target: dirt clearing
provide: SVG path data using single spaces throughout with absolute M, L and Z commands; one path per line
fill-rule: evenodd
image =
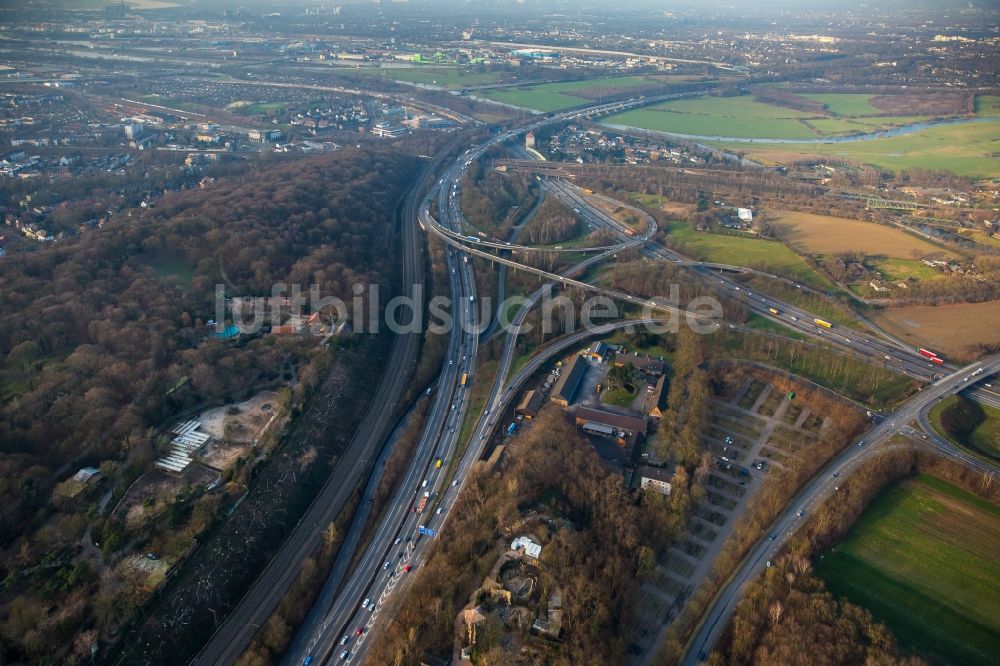
M 868 255 L 880 255 L 890 258 L 911 259 L 915 257 L 939 259 L 955 258 L 955 254 L 899 230 L 878 224 L 831 216 L 800 212 L 774 210 L 771 214 L 771 221 L 783 239 L 796 250 L 811 255 L 859 252 Z
M 946 356 L 961 359 L 971 359 L 976 344 L 1000 344 L 1000 302 L 981 303 L 934 306 L 910 306 L 879 311 L 871 318 L 880 326 L 915 347 L 926 347 Z

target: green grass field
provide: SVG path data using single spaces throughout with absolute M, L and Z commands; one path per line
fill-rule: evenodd
M 941 272 L 916 260 L 892 258 L 878 260 L 872 263 L 872 267 L 880 271 L 886 280 L 904 280 L 912 278 L 918 280 L 932 280 L 944 277 Z
M 582 105 L 586 103 L 585 99 L 557 93 L 527 89 L 506 89 L 492 91 L 486 96 L 490 99 L 506 104 L 546 112 L 556 111 Z
M 853 116 L 876 115 L 881 114 L 882 110 L 870 104 L 871 95 L 865 94 L 835 93 L 833 94 L 802 94 L 801 96 L 824 104 L 831 113 L 838 116 Z
M 630 392 L 623 389 L 607 389 L 601 396 L 601 401 L 606 404 L 624 408 L 630 407 L 636 396 L 636 392 Z
M 656 83 L 659 79 L 654 77 L 650 79 L 639 76 L 624 76 L 620 77 L 603 77 L 576 81 L 545 83 L 490 91 L 485 95 L 490 99 L 503 103 L 545 112 L 562 110 L 588 103 L 588 96 L 602 89 L 614 89 L 631 88 Z M 663 79 L 662 83 L 667 83 L 669 79 Z M 578 96 L 574 92 L 583 94 Z
M 975 102 L 975 110 L 978 115 L 985 116 L 993 116 L 1000 115 L 1000 96 L 990 95 L 977 95 Z
M 667 109 L 679 113 L 710 116 L 763 119 L 794 119 L 808 115 L 803 112 L 788 108 L 757 102 L 749 95 L 729 97 L 716 97 L 710 96 L 670 101 L 650 108 L 657 109 Z
M 1000 409 L 980 404 L 986 415 L 986 420 L 975 429 L 969 437 L 967 444 L 993 458 L 1000 459 Z M 965 443 L 957 441 L 943 427 L 940 422 L 940 415 L 943 410 L 958 400 L 955 396 L 949 396 L 935 405 L 928 414 L 928 419 L 938 434 L 960 447 L 964 447 Z
M 785 163 L 817 155 L 842 158 L 867 163 L 893 172 L 918 167 L 948 170 L 958 175 L 977 177 L 1000 177 L 1000 161 L 994 156 L 1000 152 L 1000 119 L 983 122 L 932 127 L 901 136 L 849 143 L 783 144 L 760 142 L 752 144 L 740 143 L 712 142 L 716 146 L 738 152 L 746 152 L 751 159 L 755 157 L 771 162 Z
M 676 222 L 668 225 L 667 230 L 671 240 L 679 251 L 705 261 L 753 267 L 781 274 L 821 290 L 836 290 L 835 286 L 817 273 L 799 256 L 781 242 L 762 240 L 756 238 L 715 234 L 695 231 L 685 222 Z
M 233 112 L 239 115 L 254 115 L 280 112 L 286 107 L 286 103 L 282 102 L 257 102 L 233 109 Z
M 808 337 L 793 329 L 787 327 L 773 320 L 764 317 L 755 313 L 750 313 L 749 320 L 747 326 L 761 331 L 773 333 L 797 340 L 804 340 Z
M 654 107 L 647 109 L 640 109 L 611 116 L 608 120 L 608 124 L 623 125 L 658 131 L 673 132 L 687 135 L 773 139 L 802 139 L 811 138 L 816 135 L 803 123 L 791 118 L 750 118 L 689 114 Z
M 676 100 L 611 116 L 607 122 L 613 124 L 628 125 L 647 129 L 697 135 L 765 139 L 800 139 L 869 132 L 917 121 L 918 117 L 894 117 L 884 116 L 852 120 L 839 117 L 819 115 L 755 101 L 750 95 L 733 97 L 702 97 L 695 99 Z M 864 100 L 855 100 L 853 95 L 809 95 L 826 99 L 833 109 L 864 111 L 876 114 L 880 111 L 867 105 L 868 96 L 859 94 Z M 860 104 L 865 101 L 866 109 Z
M 930 476 L 920 476 L 896 485 L 876 499 L 852 528 L 847 538 L 814 564 L 832 592 L 866 608 L 893 631 L 903 651 L 914 650 L 940 663 L 979 665 L 995 664 L 1000 650 L 1000 588 L 997 573 L 1000 568 L 1000 507 Z
M 670 201 L 667 197 L 660 195 L 637 192 L 631 192 L 627 195 L 631 201 L 648 208 L 657 209 L 661 206 Z

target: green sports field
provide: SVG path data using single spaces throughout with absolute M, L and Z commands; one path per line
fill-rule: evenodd
M 864 607 L 892 630 L 904 652 L 913 650 L 940 663 L 984 666 L 995 664 L 1000 645 L 1000 508 L 938 479 L 925 475 L 897 484 L 875 499 L 844 540 L 815 563 L 816 570 L 833 593 Z

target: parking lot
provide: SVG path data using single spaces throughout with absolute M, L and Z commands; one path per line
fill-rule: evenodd
M 808 450 L 827 420 L 768 383 L 748 377 L 729 395 L 713 397 L 711 424 L 703 438 L 706 450 L 713 454 L 713 464 L 705 480 L 706 496 L 692 507 L 686 533 L 658 564 L 652 577 L 641 586 L 636 644 L 643 655 L 651 649 L 661 627 L 678 615 L 687 597 L 706 576 L 712 575 L 711 566 L 736 520 L 744 511 L 751 496 L 772 471 L 781 468 L 795 455 L 808 455 Z M 641 655 L 633 655 L 637 663 Z

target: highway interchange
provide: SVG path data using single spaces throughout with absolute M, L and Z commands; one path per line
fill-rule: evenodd
M 648 231 L 636 237 L 599 209 L 581 189 L 561 178 L 541 178 L 541 185 L 590 224 L 610 229 L 621 242 L 591 249 L 595 254 L 562 275 L 533 268 L 511 258 L 537 249 L 467 234 L 458 201 L 462 172 L 490 148 L 548 124 L 577 117 L 644 105 L 672 96 L 625 101 L 552 116 L 497 134 L 448 162 L 437 157 L 427 169 L 423 196 L 408 199 L 403 229 L 416 230 L 416 223 L 448 244 L 447 262 L 457 325 L 451 328 L 446 361 L 431 391 L 432 405 L 413 459 L 364 550 L 347 575 L 348 556 L 333 572 L 328 586 L 282 662 L 286 664 L 363 663 L 378 624 L 398 602 L 411 570 L 422 563 L 434 539 L 420 533 L 421 528 L 440 532 L 467 477 L 521 386 L 543 365 L 576 344 L 623 327 L 663 321 L 666 315 L 686 314 L 672 304 L 587 283 L 575 278 L 587 267 L 625 249 L 636 248 L 646 259 L 679 263 L 747 305 L 751 311 L 832 346 L 932 384 L 894 414 L 878 422 L 867 436 L 870 447 L 849 447 L 828 468 L 845 474 L 879 450 L 876 444 L 903 427 L 939 396 L 969 387 L 962 373 L 949 366 L 937 367 L 912 350 L 874 334 L 840 327 L 820 329 L 810 313 L 772 298 L 747 291 L 733 274 L 746 269 L 694 262 L 652 242 L 656 224 L 647 215 Z M 479 256 L 492 262 L 539 274 L 548 283 L 533 293 L 514 318 L 485 407 L 468 443 L 458 439 L 468 406 L 468 389 L 460 379 L 474 374 L 479 336 L 475 280 L 468 256 Z M 546 345 L 508 381 L 517 329 L 545 289 L 555 285 L 569 286 L 603 294 L 645 310 L 639 319 L 609 323 L 591 330 L 580 330 Z M 230 619 L 197 659 L 201 663 L 231 663 L 239 653 L 233 647 L 260 625 L 280 598 L 280 587 L 254 588 L 236 612 L 249 605 L 252 612 Z M 774 526 L 782 537 L 759 545 L 765 559 L 749 558 L 737 577 L 743 582 L 753 577 L 800 519 L 796 513 L 817 505 L 832 486 L 823 476 L 813 479 Z M 314 538 L 286 545 L 267 569 L 286 567 L 285 578 L 298 574 L 291 557 L 281 559 L 286 548 L 313 546 L 338 505 L 333 501 L 327 506 L 313 505 L 303 521 L 306 533 L 312 520 Z M 711 608 L 714 615 L 701 627 L 692 660 L 713 643 L 739 594 L 739 584 Z M 415 352 L 397 342 L 384 384 L 399 393 L 395 380 L 408 375 L 398 369 L 411 365 Z M 357 467 L 374 459 L 373 426 L 369 427 Z M 980 387 L 975 397 L 1000 406 L 1000 394 Z M 1000 359 L 987 362 L 985 377 L 997 369 Z M 415 512 L 425 492 L 429 496 L 426 509 Z M 363 469 L 350 469 L 354 479 L 364 478 Z M 430 214 L 432 200 L 437 202 L 437 220 Z M 395 402 L 373 402 L 375 411 Z M 345 473 L 342 488 L 353 487 Z M 384 439 L 386 423 L 377 429 Z

